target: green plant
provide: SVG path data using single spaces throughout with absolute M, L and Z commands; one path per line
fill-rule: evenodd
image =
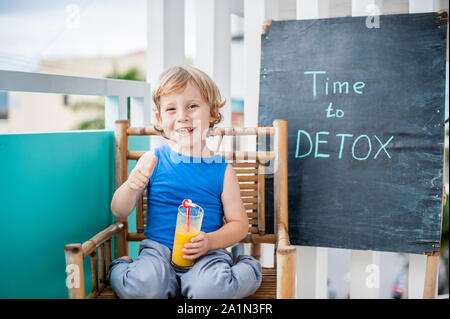
M 95 118 L 78 123 L 74 128 L 76 130 L 84 130 L 99 129 L 103 129 L 105 120 L 104 107 L 103 103 L 99 102 L 87 101 L 79 101 L 70 106 L 72 111 L 76 112 L 85 109 L 94 110 L 98 110 L 99 114 Z M 117 67 L 114 65 L 111 73 L 106 76 L 106 78 L 140 81 L 144 81 L 144 78 L 141 74 L 138 68 L 134 67 L 130 68 L 126 70 L 122 73 L 118 71 Z M 128 119 L 129 121 L 130 107 L 130 99 L 128 96 L 127 101 L 127 109 Z

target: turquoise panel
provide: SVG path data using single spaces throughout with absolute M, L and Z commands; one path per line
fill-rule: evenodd
M 129 149 L 135 151 L 145 151 L 149 150 L 150 141 L 149 136 L 129 136 Z M 129 254 L 131 258 L 136 259 L 140 242 L 129 242 Z M 129 226 L 129 232 L 136 232 L 136 215 L 134 209 L 132 213 L 128 218 Z M 128 163 L 129 173 L 134 167 L 137 161 L 133 160 L 129 160 Z
M 112 223 L 113 218 L 110 207 L 114 184 L 114 131 L 100 131 L 74 131 L 58 133 L 0 135 L 0 211 L 1 221 L 0 242 L 2 246 L 2 256 L 0 264 L 0 298 L 67 298 L 64 246 L 69 243 L 82 243 Z M 86 271 L 86 290 L 90 292 L 90 267 L 88 258 L 85 263 Z

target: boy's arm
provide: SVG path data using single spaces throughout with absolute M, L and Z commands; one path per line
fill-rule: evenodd
M 131 172 L 127 179 L 116 191 L 111 202 L 111 210 L 116 218 L 124 218 L 130 215 L 136 205 L 136 204 L 146 187 L 157 163 L 157 157 L 155 156 L 153 151 L 148 151 L 140 158 Z
M 227 223 L 216 231 L 207 234 L 209 238 L 209 250 L 229 247 L 243 239 L 247 234 L 249 230 L 248 217 L 240 196 L 240 189 L 237 177 L 231 164 L 228 164 L 225 172 L 222 196 L 221 196 L 225 219 Z
M 145 188 L 139 191 L 134 190 L 129 188 L 128 180 L 122 184 L 116 191 L 113 196 L 111 203 L 111 210 L 114 216 L 118 218 L 124 218 L 130 215 L 136 205 L 138 200 L 142 194 Z

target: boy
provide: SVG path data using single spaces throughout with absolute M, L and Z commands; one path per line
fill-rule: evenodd
M 169 298 L 181 294 L 189 298 L 243 298 L 255 292 L 261 283 L 262 276 L 260 263 L 252 257 L 242 255 L 233 261 L 231 254 L 224 249 L 240 241 L 248 232 L 248 218 L 241 200 L 238 181 L 232 166 L 206 146 L 206 131 L 221 121 L 220 108 L 225 104 L 215 83 L 203 72 L 191 66 L 176 66 L 163 73 L 152 97 L 156 106 L 155 114 L 158 123 L 155 127 L 170 143 L 145 153 L 139 160 L 126 181 L 114 194 L 111 207 L 115 217 L 126 217 L 131 213 L 143 191 L 147 186 L 148 202 L 146 239 L 141 242 L 138 258 L 134 262 L 127 256 L 117 259 L 111 264 L 109 274 L 112 287 L 120 298 Z M 189 271 L 182 272 L 170 266 L 170 258 L 176 222 L 177 208 L 185 197 L 203 207 L 204 213 L 201 233 L 183 248 L 184 258 L 196 261 Z M 226 224 L 221 223 L 225 216 Z

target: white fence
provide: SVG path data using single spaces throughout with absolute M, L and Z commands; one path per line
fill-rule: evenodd
M 18 92 L 43 93 L 68 94 L 103 96 L 105 97 L 105 129 L 114 129 L 114 120 L 127 119 L 127 98 L 130 97 L 130 120 L 134 126 L 142 126 L 149 125 L 150 117 L 150 85 L 146 82 L 99 78 L 94 78 L 47 74 L 17 71 L 0 70 L 0 90 Z

